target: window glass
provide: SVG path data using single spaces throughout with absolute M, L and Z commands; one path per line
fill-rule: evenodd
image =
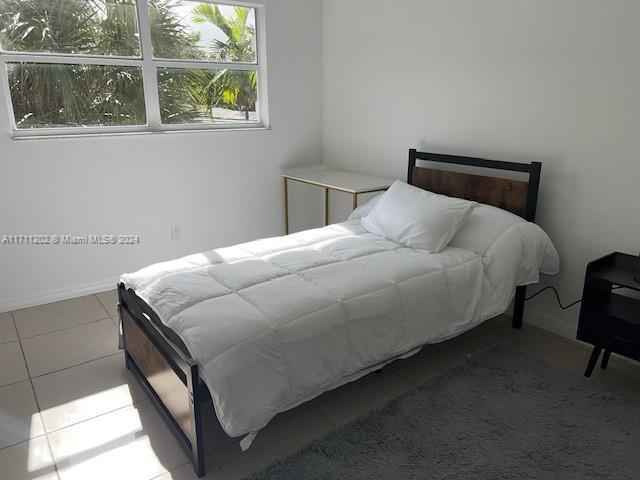
M 258 73 L 254 71 L 188 69 L 160 68 L 158 72 L 158 81 L 162 124 L 227 124 L 253 122 L 258 122 L 256 110 Z
M 222 5 L 200 2 L 180 0 L 153 0 L 149 2 L 154 57 L 165 59 L 204 60 L 224 62 L 256 63 L 256 34 L 255 9 L 246 7 Z
M 12 131 L 15 136 L 90 133 L 102 126 L 104 131 L 141 131 L 176 130 L 189 126 L 214 128 L 257 127 L 267 124 L 267 111 L 258 107 L 258 92 L 265 96 L 264 73 L 266 66 L 257 49 L 257 30 L 262 7 L 220 4 L 198 0 L 0 0 L 0 89 L 9 93 Z
M 17 129 L 74 127 L 146 125 L 146 118 L 141 67 L 136 67 L 66 64 L 8 63 L 7 70 L 11 97 Z
M 140 57 L 140 44 L 135 0 L 0 0 L 0 44 L 3 50 L 13 52 L 49 53 L 104 56 Z

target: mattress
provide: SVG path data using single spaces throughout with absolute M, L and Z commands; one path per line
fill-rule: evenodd
M 201 375 L 209 387 L 217 417 L 226 433 L 233 437 L 253 434 L 266 426 L 274 416 L 358 376 L 387 361 L 413 352 L 422 345 L 444 341 L 508 309 L 517 285 L 537 282 L 539 272 L 556 273 L 558 266 L 557 254 L 546 234 L 538 227 L 516 218 L 493 238 L 463 235 L 457 240 L 468 248 L 452 245 L 437 255 L 414 250 L 367 232 L 356 220 L 278 238 L 272 238 L 206 252 L 151 266 L 121 279 L 156 312 L 163 325 L 175 332 L 200 366 Z

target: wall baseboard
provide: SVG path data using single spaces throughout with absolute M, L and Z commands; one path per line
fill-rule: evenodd
M 525 323 L 529 323 L 537 327 L 555 334 L 575 341 L 576 339 L 577 326 L 566 323 L 561 321 L 556 318 L 537 312 L 525 308 Z
M 7 312 L 19 309 L 32 307 L 69 299 L 100 293 L 115 289 L 117 284 L 117 279 L 110 279 L 103 281 L 75 286 L 14 299 L 0 299 L 0 313 Z

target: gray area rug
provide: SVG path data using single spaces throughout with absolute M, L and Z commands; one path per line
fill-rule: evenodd
M 594 381 L 572 375 L 528 356 L 505 348 L 496 348 L 471 357 L 466 363 L 431 381 L 384 407 L 338 430 L 251 478 L 257 480 L 349 479 L 640 479 L 640 405 L 608 392 Z

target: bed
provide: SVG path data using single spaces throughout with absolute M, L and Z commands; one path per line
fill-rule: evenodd
M 118 287 L 122 341 L 127 366 L 139 380 L 191 459 L 198 477 L 205 474 L 202 417 L 213 410 L 223 430 L 245 449 L 274 416 L 397 360 L 415 354 L 423 345 L 446 341 L 508 310 L 514 298 L 513 327 L 522 329 L 526 285 L 538 282 L 540 273 L 557 273 L 558 256 L 545 233 L 534 223 L 541 169 L 541 163 L 527 164 L 409 151 L 408 183 L 435 193 L 472 200 L 483 204 L 445 250 L 436 254 L 415 250 L 364 230 L 357 212 L 346 222 L 282 237 L 260 240 L 154 265 L 123 277 Z M 483 176 L 451 170 L 452 165 L 520 174 L 524 179 Z M 446 163 L 448 169 L 433 168 Z

